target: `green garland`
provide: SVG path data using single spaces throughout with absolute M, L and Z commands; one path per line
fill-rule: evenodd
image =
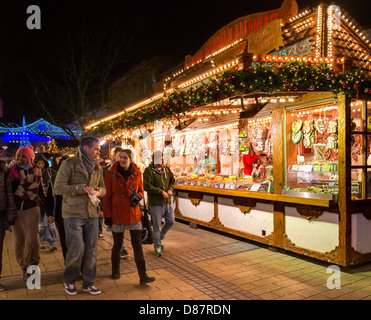
M 179 119 L 179 115 L 198 107 L 209 104 L 234 95 L 242 93 L 248 94 L 262 92 L 270 94 L 281 91 L 291 92 L 300 91 L 329 91 L 335 94 L 344 93 L 351 96 L 361 93 L 371 93 L 371 81 L 361 70 L 352 70 L 335 74 L 330 67 L 325 64 L 314 65 L 310 63 L 290 62 L 275 69 L 265 66 L 258 66 L 247 71 L 240 71 L 228 70 L 194 87 L 184 90 L 178 90 L 174 91 L 166 97 L 154 103 L 144 106 L 133 112 L 124 114 L 113 120 L 104 122 L 86 133 L 93 135 L 103 136 L 109 133 L 115 134 L 125 129 L 134 129 L 161 119 Z

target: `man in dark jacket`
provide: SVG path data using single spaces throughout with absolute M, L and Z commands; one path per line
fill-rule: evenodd
M 175 181 L 174 176 L 169 167 L 165 166 L 163 163 L 163 155 L 161 151 L 155 151 L 152 157 L 152 162 L 145 170 L 143 174 L 143 180 L 144 190 L 147 191 L 149 210 L 151 214 L 151 219 L 153 223 L 153 233 L 155 253 L 158 256 L 162 256 L 162 250 L 164 246 L 161 241 L 163 240 L 166 234 L 175 222 L 171 198 L 173 194 Z M 161 229 L 162 218 L 165 218 L 165 223 Z
M 3 243 L 5 236 L 5 232 L 9 227 L 10 225 L 14 225 L 16 217 L 15 212 L 16 208 L 14 200 L 14 195 L 12 190 L 11 179 L 10 173 L 5 161 L 0 159 L 0 276 L 2 271 L 2 263 Z M 0 286 L 0 291 L 4 291 L 4 288 Z M 0 146 L 0 157 L 2 151 Z
M 96 295 L 101 292 L 94 284 L 96 273 L 99 206 L 97 198 L 105 194 L 105 190 L 103 174 L 102 170 L 98 164 L 100 161 L 100 144 L 98 139 L 94 137 L 85 137 L 80 140 L 80 145 L 76 151 L 75 156 L 64 161 L 58 171 L 54 186 L 55 195 L 63 195 L 62 210 L 62 215 L 64 222 L 67 251 L 65 266 L 63 277 L 65 285 L 65 291 L 70 295 L 78 294 L 74 282 L 78 280 L 81 271 L 83 284 L 82 289 L 86 292 Z

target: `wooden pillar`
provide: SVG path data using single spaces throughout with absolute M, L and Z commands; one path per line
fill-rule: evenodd
M 349 149 L 350 143 L 350 98 L 346 98 L 344 94 L 338 95 L 338 129 L 339 159 L 338 166 L 339 170 L 338 185 L 339 192 L 338 193 L 339 219 L 339 264 L 345 266 L 349 265 L 351 261 L 351 214 L 349 209 L 351 198 L 351 168 L 350 170 L 351 162 L 351 154 Z
M 281 194 L 285 183 L 285 176 L 286 172 L 285 163 L 285 144 L 284 133 L 285 135 L 284 108 L 280 107 L 272 110 L 271 135 L 273 146 L 273 185 L 275 194 Z
M 275 194 L 281 194 L 285 183 L 286 168 L 285 153 L 285 111 L 283 106 L 272 110 L 271 134 L 273 146 L 273 189 Z M 285 221 L 284 208 L 284 204 L 276 202 L 278 203 L 274 203 L 273 222 L 274 226 L 273 239 L 273 245 L 280 248 L 284 248 Z

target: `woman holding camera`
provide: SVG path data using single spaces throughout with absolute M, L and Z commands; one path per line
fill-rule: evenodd
M 142 225 L 141 221 L 142 215 L 139 202 L 144 196 L 142 174 L 132 160 L 131 150 L 125 149 L 120 154 L 119 158 L 107 172 L 105 176 L 105 183 L 107 192 L 103 199 L 103 208 L 105 224 L 111 227 L 114 241 L 111 257 L 112 267 L 112 279 L 120 279 L 120 252 L 123 240 L 124 230 L 130 230 L 132 244 L 134 252 L 134 257 L 140 279 L 140 284 L 146 284 L 154 281 L 155 277 L 149 277 L 146 273 L 146 266 L 142 246 Z

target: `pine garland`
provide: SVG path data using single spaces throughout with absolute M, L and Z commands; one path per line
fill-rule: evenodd
M 133 112 L 124 114 L 113 120 L 104 122 L 91 130 L 88 134 L 103 136 L 109 133 L 115 134 L 125 129 L 134 129 L 161 119 L 179 119 L 179 115 L 198 107 L 212 103 L 237 94 L 266 93 L 270 94 L 281 91 L 329 91 L 335 94 L 344 93 L 351 97 L 360 93 L 371 93 L 371 81 L 361 70 L 352 70 L 335 74 L 331 68 L 325 64 L 313 65 L 309 62 L 305 63 L 295 61 L 282 65 L 275 69 L 270 67 L 260 65 L 253 69 L 246 71 L 237 71 L 229 69 L 213 78 L 207 80 L 198 85 L 187 90 L 176 90 L 161 100 L 140 108 Z

